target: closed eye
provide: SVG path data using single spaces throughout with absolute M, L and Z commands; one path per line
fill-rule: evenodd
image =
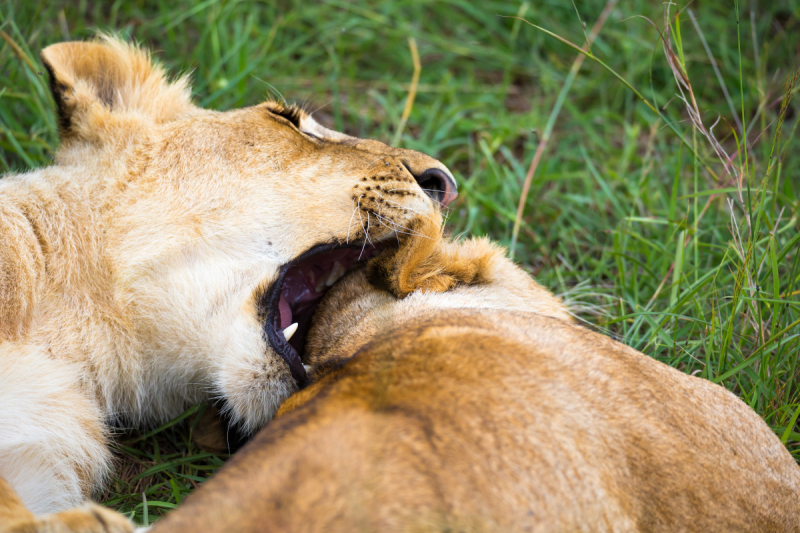
M 281 117 L 289 122 L 303 134 L 313 139 L 321 142 L 325 140 L 317 135 L 300 129 L 300 119 L 304 116 L 304 112 L 297 105 L 284 105 L 276 103 L 267 106 L 267 110 L 273 115 Z
M 275 103 L 271 105 L 267 106 L 267 110 L 274 115 L 279 116 L 287 120 L 294 126 L 299 129 L 300 125 L 300 120 L 303 116 L 303 112 L 297 105 L 283 105 Z
M 324 139 L 312 133 L 305 131 L 301 130 L 302 133 L 316 140 L 320 141 L 324 141 Z

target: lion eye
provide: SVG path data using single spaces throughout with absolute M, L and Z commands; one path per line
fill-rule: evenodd
M 292 105 L 287 106 L 279 105 L 274 105 L 267 108 L 273 115 L 279 116 L 289 121 L 294 126 L 299 129 L 300 118 L 302 117 L 302 112 L 299 107 Z

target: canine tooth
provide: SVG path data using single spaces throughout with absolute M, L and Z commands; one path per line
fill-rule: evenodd
M 337 260 L 334 264 L 330 274 L 325 284 L 329 287 L 331 286 L 343 276 L 345 272 L 343 265 L 339 262 Z
M 310 374 L 312 370 L 312 366 L 303 364 L 304 368 L 307 374 Z
M 298 327 L 298 323 L 294 323 L 289 326 L 283 330 L 283 334 L 285 338 L 286 341 L 288 342 L 296 331 Z

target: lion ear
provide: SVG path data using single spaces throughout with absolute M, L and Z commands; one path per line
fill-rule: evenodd
M 147 116 L 157 123 L 169 121 L 192 108 L 187 77 L 183 77 L 172 83 L 168 82 L 163 69 L 152 62 L 148 53 L 138 47 L 107 36 L 103 36 L 96 42 L 65 42 L 52 45 L 41 51 L 41 58 L 49 74 L 51 91 L 55 101 L 60 133 L 63 139 L 90 133 L 103 124 L 99 117 L 111 113 L 136 112 Z
M 451 242 L 443 239 L 441 219 L 431 218 L 420 218 L 411 223 L 409 235 L 405 235 L 397 249 L 388 250 L 371 261 L 367 267 L 367 277 L 372 284 L 402 298 L 415 291 L 430 292 L 444 292 L 459 284 L 476 284 L 490 281 L 492 266 L 498 256 L 503 257 L 503 250 L 484 239 L 473 239 L 464 243 Z

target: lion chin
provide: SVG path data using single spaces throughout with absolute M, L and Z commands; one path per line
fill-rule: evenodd
M 528 531 L 699 531 L 800 531 L 800 467 L 768 426 L 751 408 L 721 386 L 684 374 L 615 341 L 574 324 L 565 306 L 505 257 L 499 247 L 479 238 L 460 243 L 443 240 L 438 224 L 422 219 L 398 248 L 387 250 L 337 283 L 318 307 L 309 333 L 304 361 L 314 383 L 285 401 L 274 420 L 183 505 L 154 525 L 153 532 L 205 532 L 452 531 L 487 532 Z
M 445 165 L 423 154 L 327 130 L 300 108 L 271 101 L 222 113 L 194 106 L 186 76 L 171 81 L 145 50 L 106 36 L 95 41 L 54 44 L 41 52 L 55 103 L 61 143 L 52 166 L 0 179 L 0 404 L 16 407 L 0 411 L 0 520 L 7 507 L 40 513 L 60 511 L 81 503 L 101 486 L 110 469 L 109 427 L 117 421 L 146 428 L 170 419 L 198 401 L 215 400 L 231 422 L 249 434 L 270 420 L 282 401 L 308 382 L 302 359 L 311 314 L 333 282 L 406 228 L 415 217 L 427 216 L 456 197 L 455 181 Z

